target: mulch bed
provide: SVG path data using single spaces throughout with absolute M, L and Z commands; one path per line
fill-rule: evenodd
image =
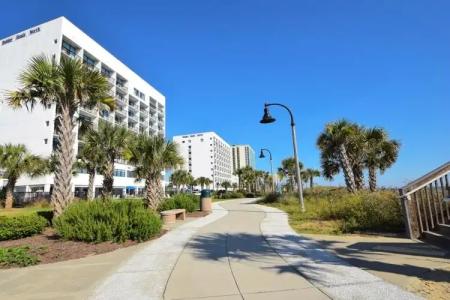
M 130 240 L 120 244 L 111 242 L 93 243 L 89 243 L 73 241 L 67 241 L 60 238 L 52 228 L 48 228 L 41 234 L 17 240 L 0 241 L 0 248 L 23 246 L 27 246 L 30 247 L 30 253 L 36 255 L 39 260 L 39 264 L 51 263 L 81 258 L 94 255 L 110 252 L 118 249 L 136 245 L 138 242 Z M 168 232 L 164 230 L 158 235 L 153 238 L 154 239 L 158 238 Z
M 107 242 L 97 243 L 90 243 L 64 240 L 60 238 L 54 229 L 49 227 L 45 229 L 43 233 L 33 236 L 16 240 L 0 241 L 0 248 L 16 247 L 21 246 L 26 246 L 30 248 L 30 253 L 37 256 L 39 260 L 39 264 L 44 264 L 58 262 L 86 257 L 109 252 L 138 244 L 138 242 L 130 240 L 120 244 L 118 243 Z M 187 217 L 196 218 L 206 217 L 210 212 L 196 211 L 195 212 L 187 213 Z M 165 234 L 168 230 L 164 230 L 152 239 L 156 239 Z M 0 269 L 9 268 L 0 266 Z

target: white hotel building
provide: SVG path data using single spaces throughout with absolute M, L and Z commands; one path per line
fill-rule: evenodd
M 233 176 L 231 146 L 214 132 L 207 132 L 203 133 L 199 133 L 183 135 L 173 137 L 173 141 L 178 145 L 178 149 L 184 160 L 184 164 L 183 169 L 188 171 L 194 178 L 204 177 L 208 178 L 214 183 L 211 187 L 214 189 L 219 189 L 222 182 L 226 181 L 233 182 Z
M 95 124 L 101 119 L 127 128 L 137 133 L 146 133 L 150 135 L 165 135 L 165 97 L 152 86 L 64 17 L 61 17 L 28 29 L 0 40 L 0 91 L 18 89 L 18 76 L 27 66 L 33 56 L 45 55 L 58 61 L 64 55 L 81 60 L 90 67 L 99 70 L 108 80 L 110 84 L 110 92 L 116 101 L 116 108 L 114 112 L 83 109 L 79 109 L 79 117 L 89 120 Z M 6 143 L 25 144 L 32 153 L 46 157 L 50 156 L 55 146 L 55 104 L 45 109 L 37 105 L 31 113 L 25 109 L 13 110 L 5 103 L 0 102 L 0 144 Z M 143 188 L 144 183 L 135 181 L 133 167 L 119 160 L 115 165 L 114 191 L 116 195 L 126 192 L 133 193 Z M 34 179 L 22 178 L 18 181 L 16 192 L 42 191 L 49 192 L 53 183 L 53 176 L 50 175 Z M 88 182 L 88 174 L 78 174 L 73 181 L 75 193 L 85 193 Z M 98 175 L 95 180 L 96 192 L 101 187 L 103 178 Z M 76 149 L 79 143 L 77 138 Z

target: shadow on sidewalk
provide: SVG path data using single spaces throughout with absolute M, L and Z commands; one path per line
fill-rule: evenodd
M 198 259 L 219 261 L 224 260 L 242 260 L 250 263 L 255 262 L 259 263 L 261 268 L 273 269 L 280 273 L 299 273 L 306 277 L 311 278 L 320 282 L 322 272 L 340 272 L 329 268 L 330 265 L 343 266 L 353 265 L 366 270 L 378 271 L 416 277 L 437 282 L 450 282 L 450 272 L 446 270 L 434 270 L 429 268 L 411 264 L 396 264 L 380 260 L 373 260 L 363 255 L 368 252 L 373 251 L 373 246 L 366 243 L 358 243 L 351 245 L 347 248 L 336 250 L 339 255 L 344 253 L 345 257 L 337 256 L 330 247 L 340 242 L 336 241 L 318 241 L 295 235 L 289 235 L 270 237 L 272 248 L 261 235 L 241 233 L 216 233 L 199 235 L 190 241 L 186 249 L 192 252 Z M 279 264 L 279 257 L 277 253 L 297 258 L 293 265 L 285 264 Z M 386 243 L 391 247 L 418 247 L 411 243 Z M 289 240 L 295 242 L 296 247 L 290 248 L 282 241 Z M 377 255 L 388 255 L 382 251 L 377 251 Z M 307 269 L 306 275 L 302 271 Z M 409 255 L 415 254 L 405 253 Z

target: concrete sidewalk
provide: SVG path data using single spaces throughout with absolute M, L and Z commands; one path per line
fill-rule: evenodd
M 170 278 L 163 299 L 327 299 L 329 298 L 312 285 L 293 268 L 288 265 L 266 242 L 260 231 L 260 223 L 265 217 L 265 213 L 253 205 L 240 204 L 241 201 L 231 201 L 220 204 L 229 212 L 227 216 L 201 229 L 190 241 L 179 258 Z

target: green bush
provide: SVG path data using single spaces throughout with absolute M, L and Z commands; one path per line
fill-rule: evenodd
M 278 193 L 271 193 L 267 195 L 259 202 L 264 203 L 274 203 L 280 201 L 282 195 Z
M 37 257 L 29 253 L 29 247 L 23 246 L 19 247 L 5 248 L 0 248 L 0 267 L 23 267 L 37 264 L 39 261 Z
M 17 239 L 26 237 L 31 236 L 35 234 L 41 233 L 48 224 L 48 222 L 45 218 L 34 213 L 34 214 L 20 216 L 10 217 L 0 217 L 0 241 L 3 240 Z
M 187 212 L 192 212 L 198 209 L 199 209 L 199 201 L 200 201 L 198 196 L 191 194 L 186 194 L 180 193 L 182 194 L 177 194 L 169 198 L 164 199 L 162 203 L 158 206 L 158 211 L 162 211 L 174 209 L 186 209 Z
M 304 194 L 306 213 L 302 213 L 296 195 L 292 194 L 278 195 L 268 194 L 261 202 L 277 207 L 286 211 L 290 216 L 292 221 L 297 223 L 301 222 L 306 223 L 312 221 L 337 221 L 332 223 L 339 227 L 335 232 L 377 231 L 375 232 L 399 232 L 403 230 L 403 220 L 400 202 L 395 192 L 387 190 L 374 192 L 363 191 L 353 194 L 341 188 L 318 188 L 306 190 Z
M 116 200 L 112 201 L 81 201 L 74 203 L 65 210 L 62 215 L 54 220 L 54 226 L 58 233 L 65 239 L 89 242 L 103 242 L 107 241 L 122 242 L 128 240 L 145 241 L 160 233 L 162 225 L 160 217 L 153 212 L 145 208 L 142 201 L 134 200 Z
M 245 198 L 244 194 L 240 193 L 242 192 L 232 191 L 226 191 L 228 192 L 216 193 L 214 196 L 214 198 L 219 199 L 234 199 Z

